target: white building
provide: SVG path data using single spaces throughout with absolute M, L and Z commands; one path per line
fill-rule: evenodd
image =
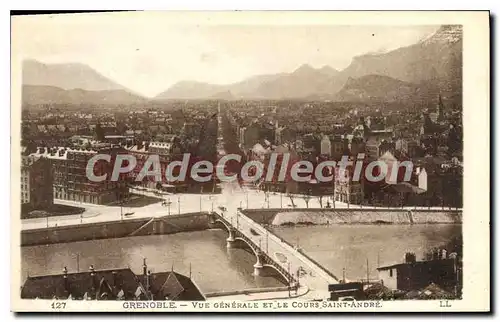
M 324 135 L 321 141 L 320 146 L 321 154 L 331 156 L 331 142 L 328 136 L 326 135 Z

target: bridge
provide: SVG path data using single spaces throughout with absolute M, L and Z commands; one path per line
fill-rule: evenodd
M 289 285 L 291 289 L 296 289 L 302 286 L 308 287 L 308 292 L 301 297 L 305 299 L 324 299 L 329 298 L 328 285 L 331 284 L 339 283 L 338 278 L 298 250 L 266 229 L 262 226 L 237 210 L 236 212 L 226 213 L 223 210 L 220 214 L 215 212 L 210 214 L 210 223 L 212 227 L 220 227 L 226 230 L 228 234 L 226 244 L 228 248 L 247 248 L 255 255 L 256 261 L 254 265 L 254 275 L 259 276 L 276 276 L 280 277 Z

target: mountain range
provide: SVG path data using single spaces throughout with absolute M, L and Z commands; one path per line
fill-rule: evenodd
M 95 105 L 102 104 L 123 104 L 127 105 L 146 101 L 146 99 L 112 80 L 102 75 L 98 72 L 85 64 L 77 63 L 53 64 L 44 64 L 35 60 L 24 60 L 22 70 L 22 80 L 23 84 L 22 97 L 23 103 L 31 105 L 56 103 L 57 104 L 79 104 L 83 103 Z
M 233 84 L 221 85 L 190 81 L 180 81 L 155 97 L 154 100 L 175 99 L 308 99 L 315 98 L 344 101 L 384 100 L 389 101 L 407 100 L 432 88 L 434 92 L 461 93 L 462 87 L 462 27 L 455 25 L 447 25 L 441 27 L 432 35 L 412 45 L 396 49 L 385 53 L 369 54 L 354 57 L 350 65 L 341 71 L 328 66 L 316 69 L 306 63 L 292 72 L 254 76 Z M 118 84 L 84 64 L 45 64 L 30 60 L 23 63 L 23 102 L 30 104 L 57 102 L 61 103 L 88 102 L 99 104 L 131 104 L 148 100 Z
M 66 104 L 77 105 L 81 104 L 98 105 L 127 105 L 144 103 L 148 102 L 146 98 L 138 96 L 128 91 L 119 89 L 113 90 L 85 90 L 77 88 L 75 89 L 63 89 L 55 86 L 33 85 L 23 85 L 22 94 L 22 100 L 24 104 L 30 105 L 53 104 Z
M 391 92 L 398 92 L 398 85 L 404 85 L 402 89 L 403 95 L 389 95 L 395 100 L 407 98 L 408 86 L 413 87 L 417 86 L 429 87 L 426 83 L 430 82 L 452 92 L 461 92 L 462 48 L 462 26 L 448 25 L 440 28 L 431 36 L 412 45 L 384 53 L 363 55 L 354 57 L 350 65 L 343 70 L 339 71 L 327 66 L 317 69 L 306 64 L 301 66 L 293 72 L 268 75 L 255 76 L 234 84 L 224 85 L 217 85 L 205 83 L 184 81 L 176 84 L 154 98 L 159 99 L 203 99 L 223 96 L 227 98 L 242 99 L 285 99 L 319 97 L 326 99 L 358 99 L 363 100 L 369 97 L 383 95 L 383 93 L 370 93 L 370 90 L 378 90 L 373 82 L 381 81 L 386 89 Z M 378 75 L 387 77 L 371 77 L 353 83 L 352 79 L 370 75 Z M 362 87 L 368 79 L 371 89 Z M 395 80 L 389 83 L 393 88 L 389 88 L 388 77 Z M 352 93 L 359 92 L 358 98 Z M 346 95 L 348 91 L 352 95 Z

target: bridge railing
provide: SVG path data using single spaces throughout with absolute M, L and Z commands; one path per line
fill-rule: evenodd
M 240 213 L 239 218 L 244 218 L 248 222 L 252 223 L 254 227 L 259 227 L 260 232 L 264 231 L 265 234 L 268 234 L 268 238 L 274 238 L 276 242 L 281 242 L 285 244 L 294 249 L 307 259 L 318 267 L 326 274 L 330 277 L 336 280 L 340 280 L 334 275 L 328 269 L 315 260 L 304 252 L 303 250 L 299 249 L 284 239 L 277 236 L 271 231 L 267 228 L 258 223 L 251 218 Z
M 272 265 L 284 276 L 285 276 L 289 283 L 293 283 L 295 282 L 295 278 L 293 276 L 278 263 L 273 259 L 249 238 L 244 235 L 241 231 L 237 230 L 241 238 L 251 245 L 251 246 L 260 251 L 260 255 L 262 256 L 264 262 L 272 264 L 276 265 Z
M 260 251 L 262 257 L 265 262 L 269 263 L 273 263 L 276 265 L 272 265 L 284 276 L 285 276 L 289 283 L 295 283 L 296 279 L 285 269 L 271 257 L 266 253 L 257 245 L 249 238 L 242 233 L 238 228 L 233 225 L 222 216 L 217 213 L 218 218 L 223 222 L 229 227 L 235 228 L 239 236 L 238 237 L 242 239 L 255 249 Z

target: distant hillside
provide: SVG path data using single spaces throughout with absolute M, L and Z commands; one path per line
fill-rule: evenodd
M 123 90 L 114 90 L 90 91 L 79 89 L 64 90 L 64 89 L 52 86 L 46 86 L 24 85 L 22 91 L 22 100 L 23 104 L 31 105 L 50 104 L 87 104 L 94 105 L 113 104 L 117 105 L 119 104 L 126 105 L 144 103 L 146 99 Z
M 303 65 L 295 71 L 291 73 L 284 73 L 254 76 L 237 83 L 226 85 L 214 85 L 206 83 L 187 81 L 183 81 L 175 84 L 167 90 L 156 96 L 155 99 L 197 99 L 218 97 L 222 93 L 231 93 L 231 97 L 238 99 L 242 98 L 267 99 L 292 98 L 302 98 L 309 95 L 314 95 L 319 93 L 331 93 L 338 89 L 342 84 L 337 85 L 333 78 L 339 72 L 329 66 L 325 66 L 320 69 L 315 69 L 308 65 Z
M 380 93 L 371 88 L 362 89 L 364 81 L 368 87 L 372 81 L 382 83 L 388 86 L 383 79 L 362 80 L 357 84 L 350 84 L 342 93 L 336 94 L 343 89 L 349 79 L 372 75 L 379 75 L 406 82 L 416 84 L 428 91 L 430 87 L 437 86 L 432 92 L 444 92 L 451 96 L 460 96 L 462 79 L 462 26 L 448 25 L 440 28 L 432 35 L 415 44 L 397 49 L 386 53 L 362 55 L 354 58 L 349 66 L 342 71 L 338 71 L 328 66 L 316 69 L 308 65 L 303 65 L 293 72 L 270 75 L 255 76 L 238 83 L 226 85 L 214 85 L 206 83 L 192 82 L 180 82 L 158 95 L 155 99 L 201 99 L 215 97 L 221 93 L 230 92 L 234 98 L 265 99 L 310 98 L 318 97 L 326 99 L 336 97 L 367 97 L 364 95 L 378 97 Z M 392 100 L 407 95 L 393 94 L 390 90 L 387 99 Z M 358 92 L 351 87 L 355 85 L 364 93 Z M 403 88 L 402 93 L 408 90 Z
M 220 92 L 212 96 L 211 95 L 211 99 L 224 100 L 230 100 L 234 99 L 234 97 L 231 92 L 232 91 L 223 91 L 225 92 Z
M 390 102 L 413 99 L 419 94 L 419 89 L 417 85 L 395 79 L 387 76 L 375 75 L 369 75 L 358 78 L 349 78 L 345 84 L 335 97 L 335 100 L 342 101 L 368 101 L 372 100 L 379 101 L 381 100 Z
M 155 99 L 159 100 L 166 99 L 203 99 L 216 97 L 221 93 L 231 93 L 231 98 L 245 98 L 253 95 L 254 92 L 264 83 L 278 78 L 283 74 L 277 74 L 275 75 L 264 75 L 254 76 L 237 83 L 226 85 L 220 85 L 191 81 L 182 81 L 175 84 L 165 91 L 157 95 Z
M 27 60 L 23 62 L 22 77 L 23 85 L 53 86 L 63 89 L 80 89 L 90 91 L 117 90 L 132 91 L 102 75 L 87 65 L 78 63 L 50 64 L 44 64 L 35 60 Z
M 146 99 L 96 72 L 95 70 L 86 65 L 78 63 L 56 64 L 44 64 L 34 60 L 28 60 L 23 62 L 23 91 L 22 95 L 23 103 L 31 105 L 56 103 L 61 104 L 132 104 L 146 101 Z
M 293 72 L 264 83 L 259 86 L 254 94 L 255 97 L 270 99 L 295 98 L 301 98 L 316 95 L 334 94 L 339 90 L 343 83 L 338 81 L 338 72 L 331 67 L 316 69 L 306 64 L 301 66 Z
M 358 77 L 375 74 L 387 76 L 412 83 L 416 83 L 440 80 L 440 84 L 451 87 L 455 91 L 461 91 L 462 75 L 462 26 L 442 26 L 435 34 L 413 45 L 407 47 L 403 47 L 383 54 L 372 54 L 355 57 L 352 62 L 342 73 L 348 77 Z
M 339 71 L 327 65 L 317 69 L 305 64 L 290 73 L 283 73 L 254 76 L 233 84 L 221 85 L 190 81 L 180 81 L 156 96 L 156 100 L 169 99 L 317 99 L 362 100 L 398 100 L 412 98 L 413 92 L 418 91 L 418 97 L 425 97 L 426 93 L 439 93 L 460 105 L 462 89 L 462 26 L 448 25 L 440 28 L 432 35 L 412 45 L 385 53 L 361 55 L 354 58 L 348 67 Z M 59 101 L 84 103 L 105 102 L 136 102 L 145 99 L 97 72 L 87 65 L 77 63 L 65 64 L 43 64 L 37 61 L 30 60 L 23 63 L 23 85 L 53 87 L 58 89 L 36 88 L 32 87 L 25 89 L 23 96 L 24 102 L 42 102 Z

